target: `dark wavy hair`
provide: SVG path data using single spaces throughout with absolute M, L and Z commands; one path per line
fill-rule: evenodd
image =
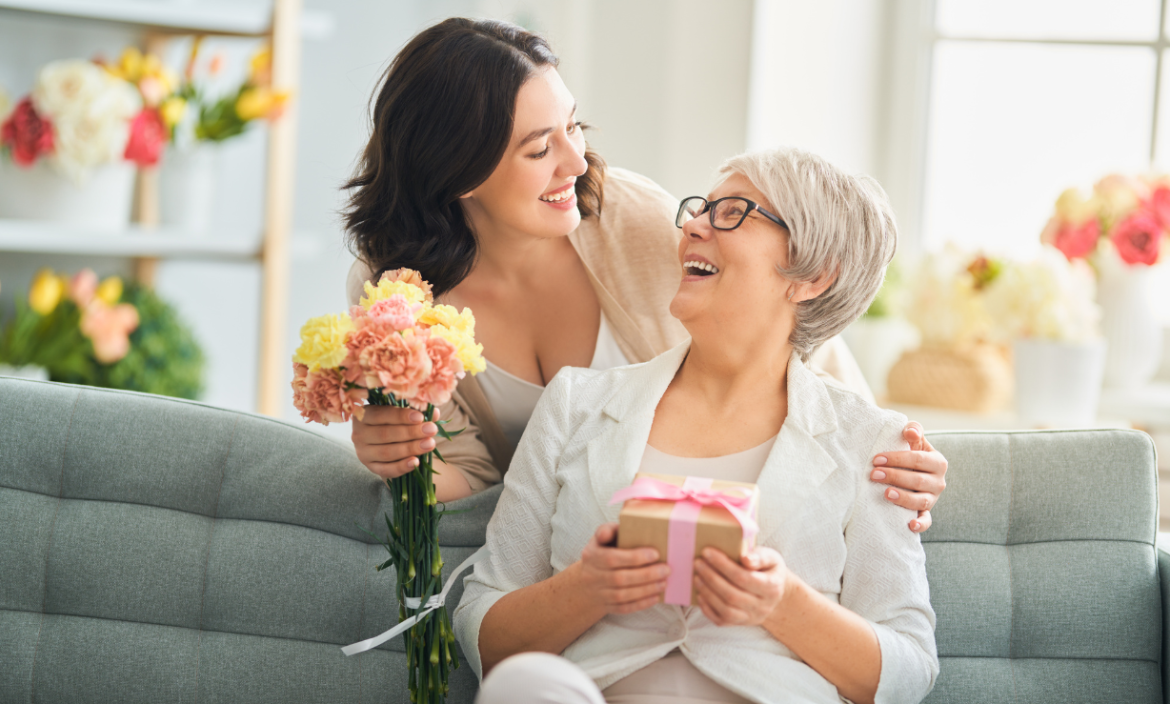
M 558 60 L 544 39 L 511 23 L 451 17 L 421 32 L 410 41 L 394 59 L 384 75 L 372 107 L 372 132 L 354 176 L 343 187 L 350 192 L 343 216 L 349 247 L 372 268 L 375 279 L 385 271 L 402 267 L 419 270 L 438 296 L 452 289 L 470 273 L 477 258 L 477 238 L 458 199 L 487 180 L 504 155 L 512 134 L 516 99 L 522 85 L 540 68 L 557 66 Z M 586 148 L 587 173 L 577 179 L 575 189 L 582 218 L 601 212 L 605 161 Z

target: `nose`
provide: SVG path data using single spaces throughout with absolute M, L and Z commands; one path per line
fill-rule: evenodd
M 584 175 L 588 168 L 588 164 L 584 156 L 586 147 L 583 139 L 579 141 L 573 139 L 569 139 L 562 135 L 568 148 L 559 150 L 564 156 L 558 166 L 558 175 L 566 177 Z
M 704 241 L 714 238 L 716 232 L 711 225 L 709 216 L 706 212 L 684 223 L 682 228 L 684 237 L 697 241 Z

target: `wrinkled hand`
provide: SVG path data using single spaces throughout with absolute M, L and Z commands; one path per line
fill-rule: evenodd
M 616 542 L 618 523 L 609 523 L 601 525 L 582 552 L 580 565 L 581 587 L 593 602 L 608 614 L 628 614 L 656 605 L 665 589 L 669 568 L 664 564 L 658 564 L 658 551 L 652 548 L 620 549 L 611 546 Z
M 736 563 L 720 550 L 711 547 L 703 549 L 702 557 L 695 560 L 695 582 L 698 604 L 706 617 L 717 625 L 760 625 L 779 606 L 785 594 L 789 572 L 780 554 L 770 548 L 758 547 L 743 557 L 742 564 Z
M 352 419 L 352 439 L 358 459 L 373 473 L 385 479 L 389 479 L 406 474 L 418 466 L 417 456 L 434 449 L 436 442 L 434 437 L 439 430 L 435 422 L 423 422 L 423 414 L 413 409 L 388 406 L 366 406 L 364 420 Z M 434 421 L 440 420 L 437 407 L 434 413 Z
M 947 460 L 926 441 L 921 424 L 912 421 L 903 429 L 903 436 L 911 446 L 909 451 L 883 453 L 875 456 L 871 480 L 892 486 L 885 491 L 886 498 L 895 504 L 918 512 L 918 517 L 909 523 L 910 530 L 919 534 L 930 528 L 932 521 L 930 511 L 937 503 L 946 486 L 945 475 L 948 467 Z

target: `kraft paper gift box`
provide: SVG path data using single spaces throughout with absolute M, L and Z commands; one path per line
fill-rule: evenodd
M 619 515 L 618 547 L 623 549 L 650 547 L 657 549 L 662 560 L 672 566 L 663 600 L 667 604 L 693 605 L 697 603 L 693 588 L 693 563 L 705 547 L 716 547 L 737 562 L 754 548 L 760 491 L 755 484 L 638 472 L 632 485 L 616 493 L 612 502 L 625 501 Z M 722 499 L 740 514 L 739 519 L 725 506 L 718 502 Z

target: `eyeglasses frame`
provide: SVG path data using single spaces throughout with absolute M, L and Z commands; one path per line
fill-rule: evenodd
M 712 227 L 717 230 L 724 231 L 734 230 L 741 226 L 751 212 L 756 211 L 785 229 L 791 231 L 791 229 L 784 220 L 760 206 L 752 200 L 739 196 L 729 196 L 710 201 L 701 196 L 692 196 L 682 199 L 675 220 L 676 227 L 681 229 L 683 225 L 679 222 L 683 213 L 683 209 L 687 201 L 698 198 L 705 203 L 704 209 L 695 215 L 695 219 L 705 213 L 709 213 L 709 219 Z M 715 208 L 720 202 L 733 199 L 742 201 L 748 204 L 741 219 L 733 227 L 720 227 L 715 224 L 714 215 Z

